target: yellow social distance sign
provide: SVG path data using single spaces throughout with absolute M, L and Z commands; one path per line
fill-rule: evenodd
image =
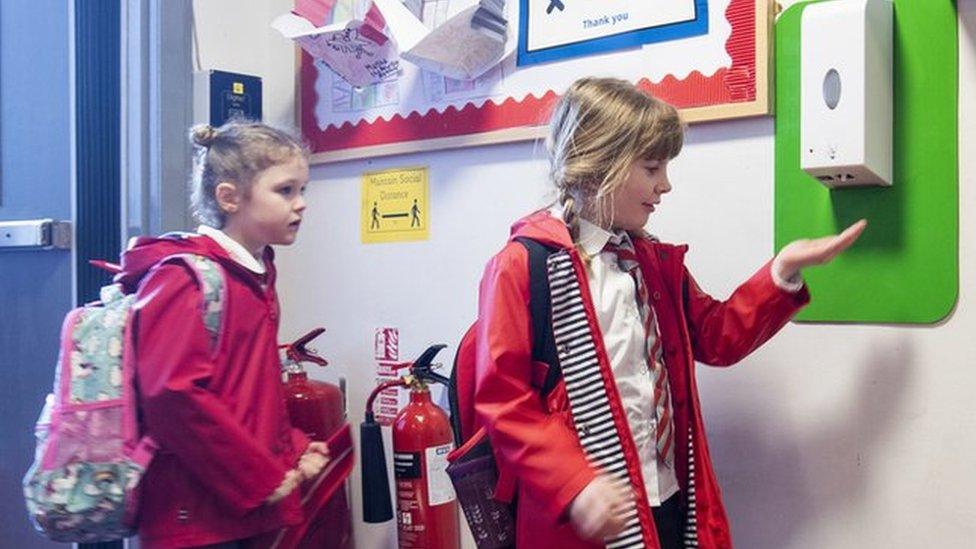
M 363 173 L 362 181 L 361 239 L 363 243 L 391 242 L 425 240 L 429 238 L 429 201 L 428 168 L 405 168 Z

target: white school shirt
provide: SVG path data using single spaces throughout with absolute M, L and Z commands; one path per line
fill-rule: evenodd
M 649 504 L 657 507 L 678 491 L 679 486 L 674 469 L 657 458 L 656 430 L 657 426 L 653 389 L 653 376 L 648 363 L 646 335 L 637 299 L 637 287 L 630 273 L 620 268 L 616 254 L 604 250 L 605 246 L 614 234 L 584 219 L 579 219 L 579 244 L 591 259 L 588 271 L 588 284 L 597 318 L 620 397 L 639 456 Z M 771 267 L 771 273 L 775 284 L 785 291 L 796 292 L 804 286 L 799 274 L 785 281 Z M 561 208 L 553 207 L 549 213 L 561 218 Z M 682 433 L 675 432 L 675 445 L 682 444 Z M 630 240 L 626 232 L 619 232 L 622 238 Z
M 219 244 L 234 261 L 251 271 L 257 274 L 264 274 L 266 270 L 264 263 L 249 252 L 245 247 L 235 240 L 219 229 L 204 225 L 200 225 L 197 229 L 198 234 L 209 237 Z
M 620 268 L 616 254 L 602 250 L 614 234 L 581 218 L 579 225 L 580 246 L 591 258 L 588 274 L 588 284 L 601 333 L 620 398 L 641 463 L 641 471 L 649 504 L 656 507 L 678 491 L 679 486 L 674 469 L 657 458 L 656 432 L 657 420 L 655 411 L 653 373 L 649 368 L 646 335 L 638 304 L 636 284 L 630 273 Z M 675 444 L 681 443 L 681 435 L 675 432 Z

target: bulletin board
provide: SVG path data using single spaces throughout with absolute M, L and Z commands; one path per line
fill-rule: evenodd
M 804 270 L 813 300 L 797 317 L 797 321 L 911 324 L 929 324 L 941 321 L 952 312 L 958 297 L 959 204 L 958 199 L 958 44 L 956 6 L 952 0 L 894 0 L 894 174 L 892 187 L 870 187 L 829 190 L 800 169 L 800 26 L 803 9 L 812 2 L 796 4 L 783 12 L 776 23 L 776 85 L 775 246 L 778 250 L 793 240 L 834 233 L 863 217 L 869 220 L 869 227 L 856 244 L 828 265 Z
M 770 114 L 770 35 L 772 20 L 772 0 L 667 0 L 694 7 L 694 19 L 662 25 L 628 43 L 593 40 L 569 45 L 565 54 L 536 56 L 535 60 L 515 53 L 474 81 L 456 81 L 422 70 L 404 61 L 401 73 L 390 80 L 354 90 L 320 61 L 299 50 L 297 84 L 299 125 L 313 152 L 312 161 L 317 163 L 384 155 L 534 139 L 542 136 L 550 107 L 574 80 L 586 75 L 622 77 L 678 107 L 688 122 Z M 528 24 L 518 19 L 532 5 L 546 6 L 551 0 L 509 0 L 506 5 L 511 42 L 516 43 Z M 615 0 L 601 5 L 637 5 L 637 0 Z M 470 4 L 475 0 L 435 0 Z

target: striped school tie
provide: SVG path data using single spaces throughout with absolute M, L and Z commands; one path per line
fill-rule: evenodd
M 671 398 L 660 338 L 653 308 L 651 306 L 648 293 L 632 243 L 627 238 L 621 238 L 619 243 L 614 242 L 615 236 L 603 249 L 616 255 L 620 268 L 630 274 L 634 281 L 637 289 L 637 298 L 646 336 L 647 360 L 653 376 L 655 413 L 657 418 L 656 435 L 657 457 L 669 468 L 673 466 L 674 454 L 674 431 Z

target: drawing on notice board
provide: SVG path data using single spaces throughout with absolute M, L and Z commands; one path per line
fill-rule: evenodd
M 397 55 L 397 70 L 376 75 L 369 84 L 356 85 L 330 61 L 304 52 L 301 58 L 298 99 L 302 132 L 312 147 L 314 162 L 536 138 L 541 135 L 549 107 L 576 78 L 585 75 L 615 76 L 631 82 L 678 107 L 689 122 L 769 113 L 768 35 L 772 19 L 769 0 L 383 0 L 301 0 L 334 5 L 333 15 L 342 5 L 344 17 L 361 18 L 372 8 L 378 8 Z
M 423 69 L 452 78 L 470 80 L 481 76 L 514 50 L 514 45 L 508 51 L 508 25 L 504 16 L 505 0 L 483 0 L 449 17 L 444 10 L 427 10 L 424 4 L 403 5 L 399 0 L 299 0 L 294 11 L 278 16 L 271 25 L 283 35 L 293 40 L 319 63 L 327 67 L 353 88 L 361 88 L 373 84 L 382 84 L 385 89 L 401 74 L 401 58 Z M 429 24 L 425 25 L 419 17 L 426 17 Z
M 318 61 L 325 64 L 345 81 L 354 86 L 361 87 L 395 78 L 400 73 L 400 63 L 398 43 L 379 5 L 373 1 L 363 4 L 355 0 L 299 0 L 296 4 L 295 13 L 287 13 L 275 19 L 272 26 L 284 36 L 293 40 Z M 407 37 L 401 37 L 400 43 L 406 41 Z
M 431 31 L 413 47 L 402 54 L 402 58 L 429 72 L 458 80 L 470 81 L 481 76 L 514 51 L 515 39 L 509 39 L 508 21 L 505 17 L 505 0 L 480 0 L 477 5 L 472 5 L 433 27 Z

